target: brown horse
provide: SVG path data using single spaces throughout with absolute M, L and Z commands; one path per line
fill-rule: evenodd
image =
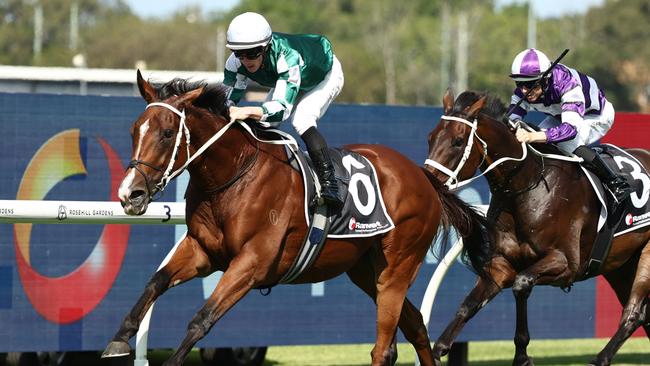
M 165 365 L 180 365 L 195 343 L 205 336 L 220 318 L 252 289 L 274 287 L 289 269 L 300 248 L 307 231 L 303 208 L 304 190 L 300 174 L 291 168 L 283 146 L 260 143 L 239 123 L 229 124 L 224 88 L 178 79 L 157 88 L 145 81 L 138 71 L 138 84 L 141 94 L 149 105 L 131 128 L 133 148 L 130 167 L 120 187 L 119 196 L 127 214 L 143 214 L 153 197 L 177 171 L 186 167 L 190 174 L 190 182 L 186 194 L 186 218 L 188 233 L 168 263 L 153 276 L 139 299 L 104 352 L 104 357 L 124 356 L 130 352 L 128 341 L 136 332 L 143 317 L 154 300 L 168 289 L 196 277 L 204 277 L 217 270 L 225 271 L 215 290 L 190 322 L 185 339 Z M 422 365 L 433 365 L 433 357 L 427 331 L 418 310 L 405 296 L 442 222 L 446 230 L 451 224 L 464 235 L 482 240 L 481 217 L 435 180 L 428 173 L 397 152 L 381 145 L 354 145 L 345 147 L 366 156 L 375 167 L 387 210 L 395 225 L 394 229 L 384 234 L 359 239 L 330 239 L 311 268 L 297 278 L 293 283 L 311 283 L 327 280 L 345 272 L 351 280 L 375 301 L 377 308 L 377 326 L 376 343 L 371 353 L 373 365 L 391 365 L 397 357 L 395 343 L 397 325 L 414 347 Z M 217 141 L 204 150 L 205 143 L 218 135 Z
M 528 149 L 517 141 L 505 118 L 506 108 L 496 97 L 487 94 L 467 91 L 455 99 L 449 90 L 443 98 L 445 115 L 429 136 L 428 170 L 450 185 L 472 178 L 477 170 L 484 172 L 492 193 L 488 214 L 492 246 L 488 260 L 473 261 L 473 266 L 483 274 L 461 305 L 456 315 L 434 345 L 434 356 L 438 365 L 441 356 L 446 354 L 465 323 L 504 288 L 512 287 L 516 301 L 516 324 L 514 365 L 533 365 L 526 349 L 530 339 L 527 321 L 527 299 L 535 285 L 549 285 L 567 288 L 584 275 L 594 241 L 600 209 L 600 204 L 590 185 L 575 163 L 546 159 L 532 153 L 524 154 Z M 650 309 L 648 297 L 650 287 L 650 228 L 646 227 L 615 238 L 609 255 L 602 269 L 602 273 L 615 291 L 624 309 L 618 331 L 591 364 L 595 365 L 609 365 L 616 352 L 630 335 L 641 325 L 650 337 Z M 648 169 L 650 165 L 650 152 L 639 149 L 627 150 Z

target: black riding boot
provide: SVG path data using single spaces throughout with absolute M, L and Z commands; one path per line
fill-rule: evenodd
M 321 196 L 329 207 L 335 211 L 340 209 L 343 205 L 343 201 L 341 197 L 338 182 L 335 177 L 335 171 L 325 140 L 315 128 L 311 127 L 304 133 L 301 136 L 305 142 L 310 156 L 314 164 L 315 170 L 321 186 Z
M 584 163 L 590 168 L 607 187 L 610 192 L 614 195 L 617 202 L 620 203 L 624 201 L 631 193 L 631 188 L 627 181 L 622 177 L 616 174 L 602 159 L 600 155 L 590 148 L 586 146 L 580 146 L 573 152 L 577 155 L 584 159 Z

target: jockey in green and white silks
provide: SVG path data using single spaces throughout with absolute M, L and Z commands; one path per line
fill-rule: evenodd
M 277 33 L 273 33 L 268 49 L 263 60 L 262 65 L 256 72 L 249 72 L 239 59 L 233 54 L 227 59 L 224 75 L 224 83 L 229 86 L 233 86 L 229 99 L 237 103 L 245 92 L 249 78 L 260 84 L 274 89 L 270 100 L 262 104 L 264 115 L 260 121 L 265 125 L 274 127 L 289 117 L 298 99 L 299 92 L 309 92 L 318 87 L 322 89 L 326 85 L 320 85 L 326 78 L 332 69 L 335 58 L 331 49 L 331 44 L 325 37 L 318 35 L 293 35 Z M 294 126 L 299 134 L 304 132 L 307 128 L 316 125 L 316 121 L 320 116 L 320 107 L 318 113 L 312 113 L 308 121 L 294 119 Z M 343 85 L 343 76 L 340 65 L 337 61 L 336 75 L 339 80 L 331 83 L 331 94 L 337 95 Z M 328 98 L 326 105 L 332 100 Z
M 327 147 L 327 143 L 317 129 L 317 123 L 340 92 L 344 83 L 344 75 L 340 64 L 333 52 L 330 41 L 323 36 L 311 34 L 293 34 L 274 33 L 265 18 L 257 13 L 248 12 L 237 16 L 232 21 L 227 32 L 227 46 L 233 52 L 226 62 L 224 73 L 224 84 L 230 87 L 229 101 L 233 102 L 229 110 L 231 120 L 255 119 L 264 127 L 276 127 L 283 121 L 292 117 L 292 125 L 305 143 L 315 166 L 321 187 L 321 195 L 330 207 L 337 209 L 343 204 L 337 181 L 334 176 L 334 169 Z M 250 79 L 262 85 L 272 88 L 267 101 L 260 106 L 248 107 L 235 107 L 244 94 Z

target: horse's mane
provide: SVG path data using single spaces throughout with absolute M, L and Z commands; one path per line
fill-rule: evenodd
M 208 84 L 205 80 L 191 81 L 187 79 L 179 78 L 174 79 L 161 85 L 154 85 L 160 100 L 164 100 L 174 96 L 178 96 L 199 88 L 204 87 L 202 94 L 193 102 L 193 105 L 207 110 L 216 115 L 228 118 L 228 109 L 226 105 L 227 97 L 227 87 L 222 84 Z
M 470 106 L 484 96 L 486 97 L 486 102 L 480 113 L 488 116 L 507 125 L 506 117 L 507 107 L 498 97 L 487 92 L 482 92 L 469 90 L 460 94 L 457 98 L 452 109 L 452 113 L 461 113 L 466 107 Z

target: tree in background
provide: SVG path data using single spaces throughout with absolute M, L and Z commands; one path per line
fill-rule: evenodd
M 288 0 L 284 1 L 244 0 L 228 12 L 204 14 L 200 8 L 189 6 L 167 19 L 140 18 L 121 0 L 5 0 L 0 3 L 0 63 L 14 65 L 70 66 L 72 58 L 77 53 L 85 54 L 88 67 L 133 68 L 137 61 L 144 60 L 148 68 L 178 70 L 217 70 L 219 51 L 227 56 L 224 48 L 218 49 L 218 29 L 224 30 L 235 15 L 245 11 L 257 11 L 267 18 L 275 31 L 290 33 L 318 33 L 329 37 L 345 71 L 346 85 L 337 100 L 342 102 L 423 105 L 440 105 L 445 88 L 452 86 L 457 93 L 466 88 L 489 91 L 503 98 L 510 97 L 513 87 L 508 75 L 511 61 L 517 53 L 526 47 L 528 5 L 517 3 L 496 9 L 493 1 L 457 0 Z M 537 20 L 537 46 L 552 58 L 567 48 L 572 49 L 563 62 L 596 78 L 618 110 L 650 111 L 650 87 L 649 45 L 650 0 L 607 1 L 601 8 L 591 8 L 587 14 Z M 39 55 L 35 55 L 36 8 L 42 8 L 42 36 Z M 78 42 L 72 47 L 73 23 L 71 17 L 75 3 L 77 7 Z

